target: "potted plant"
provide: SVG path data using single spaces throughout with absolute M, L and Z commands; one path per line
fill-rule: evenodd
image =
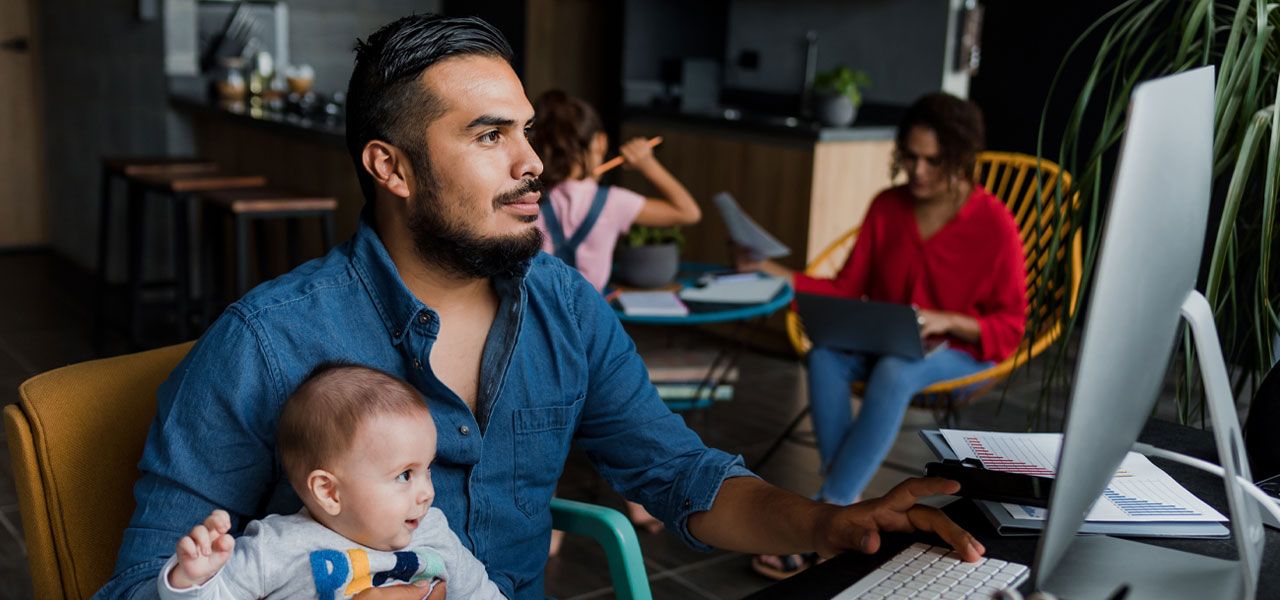
M 865 72 L 842 66 L 820 73 L 815 78 L 813 88 L 815 99 L 814 113 L 824 125 L 838 127 L 847 127 L 855 120 L 857 110 L 862 102 L 861 87 L 870 87 L 870 80 Z
M 614 272 L 617 278 L 626 285 L 639 288 L 655 288 L 664 286 L 673 282 L 678 272 L 680 249 L 684 242 L 683 235 L 678 227 L 649 227 L 636 225 L 632 227 L 625 237 L 625 242 L 618 247 Z
M 1280 338 L 1280 264 L 1272 260 L 1280 248 L 1275 229 L 1280 195 L 1280 59 L 1280 32 L 1275 27 L 1274 4 L 1201 0 L 1194 2 L 1124 2 L 1089 27 L 1072 46 L 1053 81 L 1056 88 L 1072 55 L 1090 36 L 1103 35 L 1085 82 L 1076 100 L 1060 146 L 1054 150 L 1042 146 L 1050 108 L 1046 105 L 1041 122 L 1039 155 L 1054 159 L 1075 176 L 1072 190 L 1057 190 L 1050 201 L 1061 204 L 1077 190 L 1081 196 L 1072 218 L 1073 225 L 1084 230 L 1086 253 L 1082 286 L 1087 286 L 1098 249 L 1107 194 L 1106 177 L 1124 129 L 1130 90 L 1141 81 L 1210 64 L 1217 66 L 1217 80 L 1213 156 L 1214 191 L 1209 232 L 1210 249 L 1204 257 L 1205 269 L 1198 284 L 1214 311 L 1217 327 L 1237 397 L 1271 368 Z M 1180 356 L 1175 362 L 1179 416 L 1183 423 L 1204 418 L 1203 393 L 1189 337 L 1184 332 Z M 1065 344 L 1046 377 L 1047 385 L 1034 417 L 1038 423 L 1056 383 L 1069 384 L 1064 367 Z M 1050 261 L 1043 276 L 1066 281 L 1066 261 Z M 1086 113 L 1102 115 L 1101 127 L 1084 123 Z M 1067 336 L 1075 325 L 1075 317 L 1067 315 Z M 1064 245 L 1072 231 L 1051 242 Z

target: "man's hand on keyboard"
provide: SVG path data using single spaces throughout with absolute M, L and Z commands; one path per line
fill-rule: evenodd
M 961 485 L 954 481 L 937 478 L 913 478 L 899 484 L 882 497 L 865 501 L 845 507 L 832 507 L 825 515 L 826 522 L 815 528 L 815 547 L 821 556 L 828 557 L 847 550 L 857 550 L 867 553 L 875 553 L 880 547 L 879 531 L 902 532 L 919 531 L 934 532 L 950 545 L 965 561 L 972 562 L 980 559 L 986 550 L 976 539 L 937 508 L 918 504 L 918 499 L 929 496 L 955 494 Z

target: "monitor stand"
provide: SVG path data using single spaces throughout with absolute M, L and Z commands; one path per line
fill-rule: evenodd
M 1078 536 L 1042 587 L 1045 591 L 1074 600 L 1110 598 L 1121 585 L 1130 586 L 1125 600 L 1158 599 L 1255 598 L 1264 540 L 1262 524 L 1257 505 L 1240 488 L 1236 475 L 1252 482 L 1231 389 L 1210 306 L 1200 293 L 1193 290 L 1183 302 L 1181 312 L 1190 327 L 1206 392 L 1209 411 L 1220 462 L 1227 475 L 1224 480 L 1238 560 L 1229 561 L 1106 536 Z

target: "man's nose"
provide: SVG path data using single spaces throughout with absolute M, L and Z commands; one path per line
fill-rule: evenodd
M 513 179 L 521 180 L 538 177 L 543 171 L 543 164 L 527 139 L 521 138 L 516 147 L 512 162 L 512 170 L 511 175 Z

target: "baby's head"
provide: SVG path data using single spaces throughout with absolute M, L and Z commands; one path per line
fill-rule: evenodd
M 278 424 L 277 445 L 284 471 L 297 494 L 317 521 L 353 541 L 377 550 L 397 550 L 405 547 L 435 498 L 429 470 L 436 453 L 436 430 L 428 408 L 418 391 L 402 380 L 376 369 L 350 365 L 321 365 L 312 372 L 285 403 Z

